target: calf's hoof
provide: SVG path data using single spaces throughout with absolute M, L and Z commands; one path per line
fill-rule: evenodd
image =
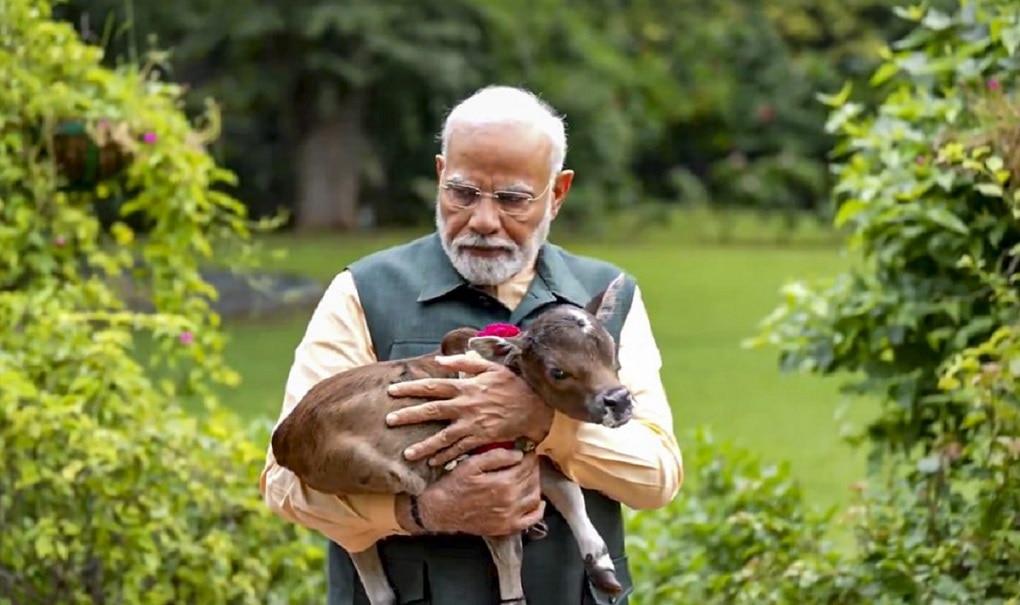
M 589 574 L 593 584 L 596 588 L 610 596 L 618 596 L 623 590 L 623 586 L 619 583 L 613 570 L 604 569 L 594 571 Z
M 585 567 L 593 585 L 598 589 L 610 596 L 614 596 L 618 595 L 623 591 L 623 587 L 616 578 L 615 569 L 613 568 L 607 554 L 597 559 L 591 555 L 585 556 Z M 603 561 L 603 566 L 598 565 L 600 561 Z

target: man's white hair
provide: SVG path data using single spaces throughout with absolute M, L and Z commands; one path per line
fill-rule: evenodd
M 476 125 L 490 123 L 507 123 L 528 124 L 539 128 L 549 139 L 552 145 L 551 166 L 554 173 L 563 170 L 567 148 L 565 125 L 563 118 L 557 114 L 553 108 L 532 92 L 517 87 L 492 85 L 479 90 L 455 106 L 446 117 L 441 137 L 441 152 L 445 157 L 452 128 L 458 124 Z

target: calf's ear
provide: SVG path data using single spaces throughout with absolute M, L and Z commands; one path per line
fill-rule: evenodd
M 606 323 L 613 315 L 617 309 L 619 296 L 625 282 L 625 275 L 621 273 L 601 292 L 591 299 L 584 309 L 593 315 L 601 323 Z
M 467 344 L 469 349 L 473 350 L 487 360 L 499 363 L 503 362 L 507 357 L 519 355 L 521 352 L 521 341 L 516 337 L 484 336 L 470 338 Z
M 440 345 L 441 354 L 449 356 L 465 353 L 469 347 L 468 343 L 470 339 L 476 336 L 478 331 L 469 327 L 463 327 L 452 330 L 445 335 Z

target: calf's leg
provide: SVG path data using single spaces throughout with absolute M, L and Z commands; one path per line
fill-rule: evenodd
M 609 554 L 607 545 L 588 517 L 581 487 L 564 476 L 546 457 L 540 457 L 541 491 L 566 520 L 579 546 L 586 570 L 595 586 L 611 595 L 619 594 L 623 589 L 616 578 L 615 567 Z
M 523 592 L 522 581 L 523 547 L 521 535 L 518 531 L 508 536 L 483 538 L 493 558 L 497 571 L 500 589 L 500 603 L 507 605 L 526 605 L 526 600 Z
M 365 589 L 368 598 L 371 605 L 397 605 L 397 598 L 395 592 L 390 586 L 380 559 L 377 547 L 374 545 L 358 553 L 350 553 L 352 561 Z

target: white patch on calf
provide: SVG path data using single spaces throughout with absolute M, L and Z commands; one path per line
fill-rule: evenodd
M 582 329 L 583 333 L 587 336 L 592 335 L 595 331 L 595 326 L 585 312 L 579 309 L 570 309 L 571 315 L 576 319 L 578 324 Z

